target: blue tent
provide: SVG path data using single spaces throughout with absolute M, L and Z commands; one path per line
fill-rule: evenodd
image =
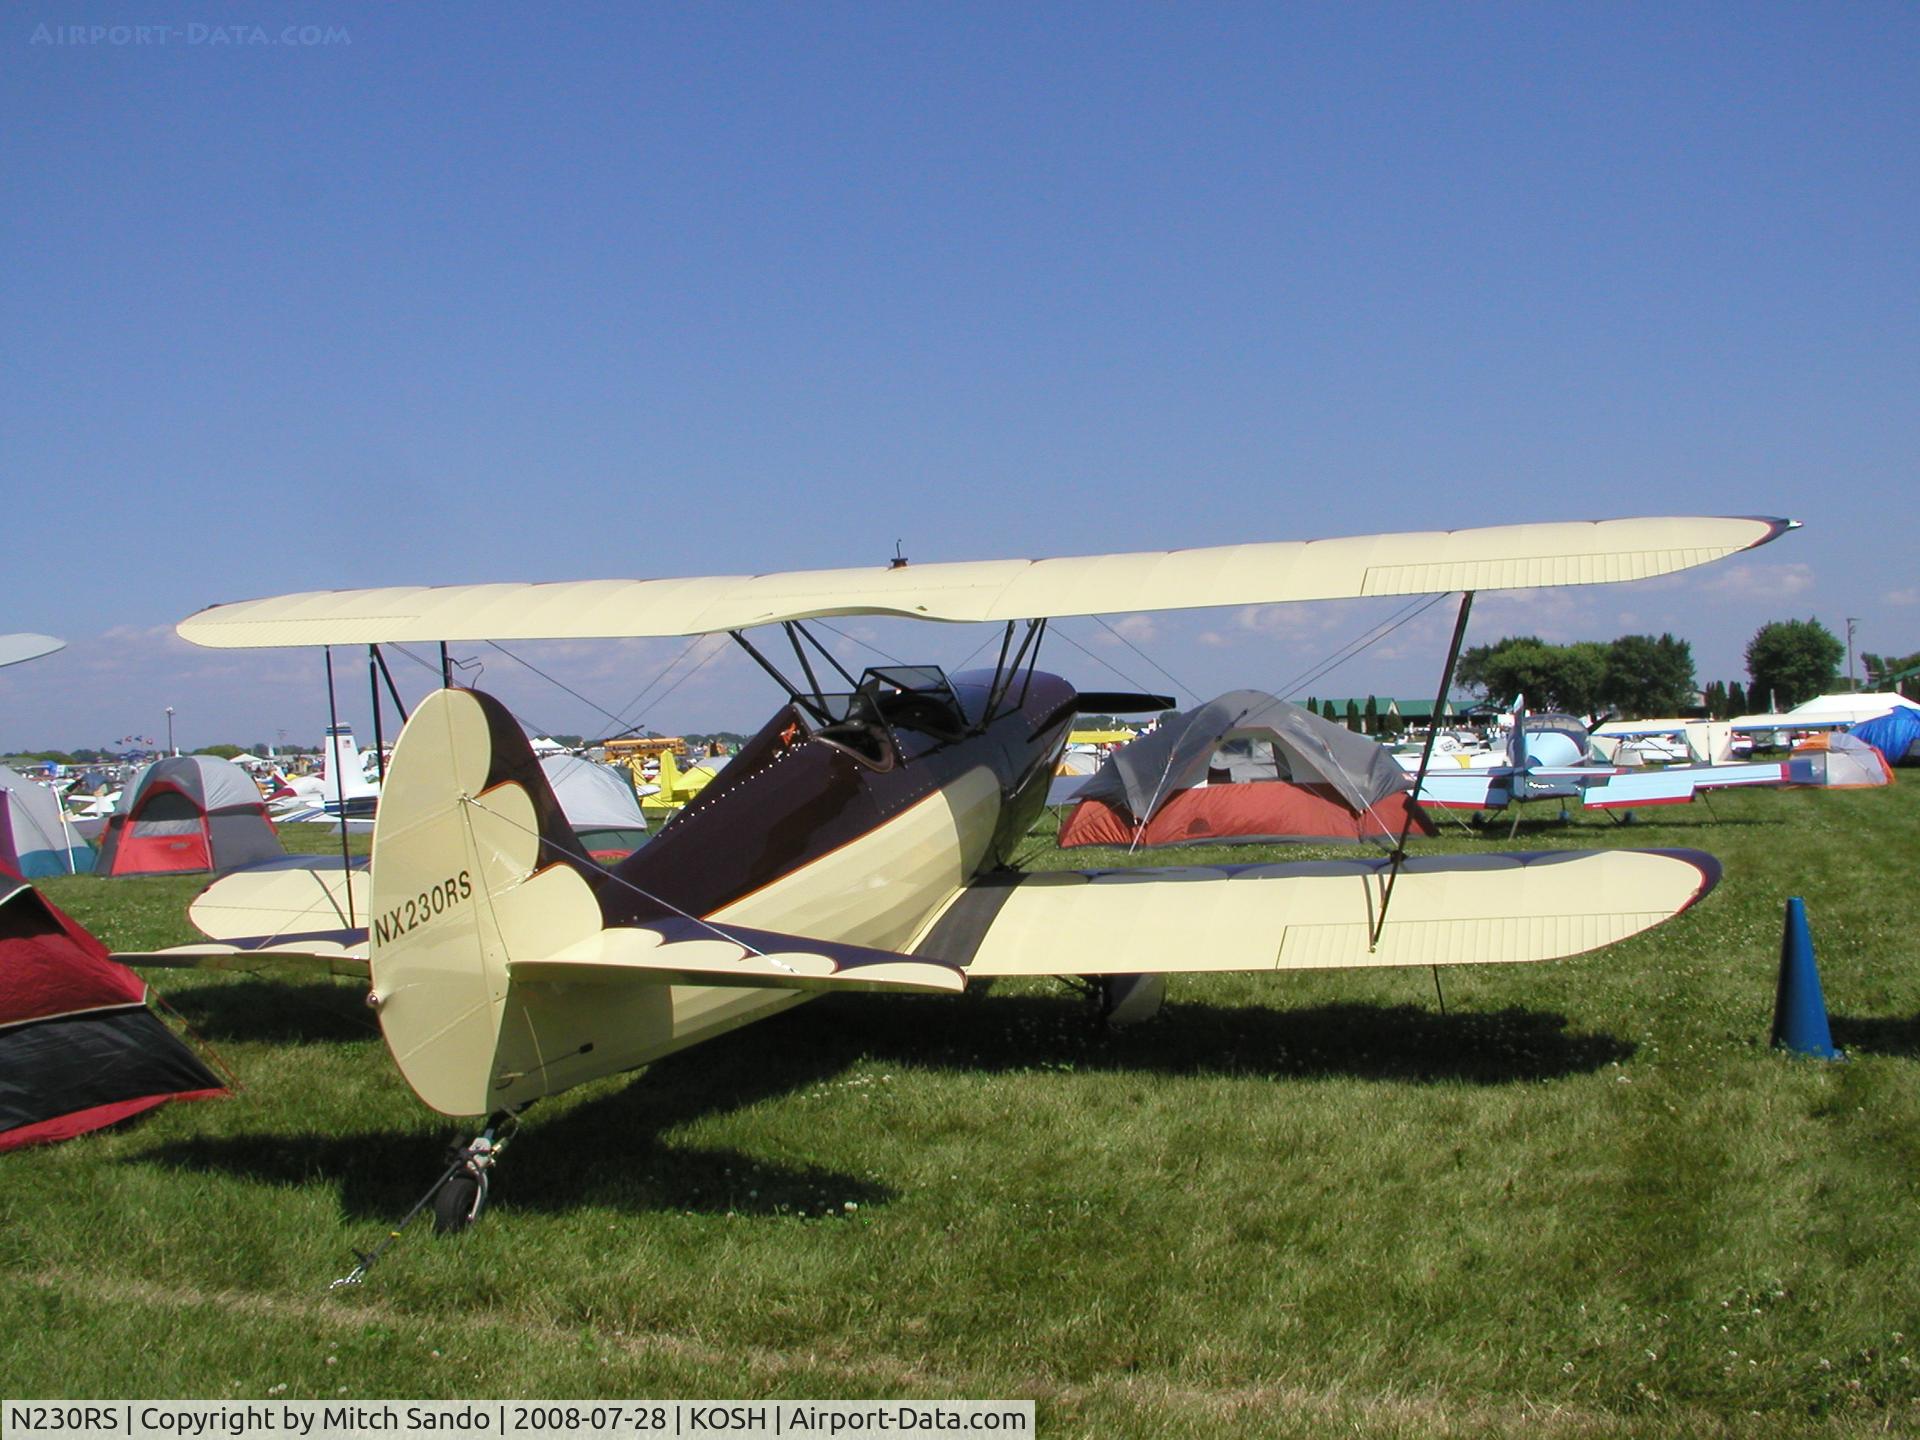
M 1898 707 L 1886 714 L 1853 726 L 1850 733 L 1856 738 L 1879 749 L 1890 764 L 1899 764 L 1907 760 L 1920 761 L 1920 754 L 1915 751 L 1916 743 L 1920 743 L 1920 710 Z

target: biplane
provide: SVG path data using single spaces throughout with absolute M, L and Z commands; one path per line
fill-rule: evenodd
M 1230 866 L 1027 873 L 1012 868 L 1077 714 L 1160 711 L 1168 696 L 1082 692 L 1038 663 L 1049 621 L 1068 616 L 1379 596 L 1462 594 L 1446 671 L 1450 676 L 1475 591 L 1637 580 L 1670 573 L 1770 542 L 1797 522 L 1759 518 L 1663 518 L 1532 525 L 1027 561 L 921 564 L 750 576 L 316 592 L 210 607 L 178 625 L 183 638 L 212 647 L 440 643 L 443 683 L 406 718 L 383 783 L 368 876 L 283 872 L 219 881 L 192 908 L 210 943 L 169 959 L 246 969 L 274 959 L 369 979 L 369 998 L 401 1074 L 430 1108 L 488 1120 L 434 1201 L 440 1228 L 458 1228 L 479 1211 L 498 1128 L 541 1097 L 643 1064 L 837 989 L 950 995 L 987 976 L 1084 977 L 1117 1019 L 1152 1011 L 1171 973 L 1542 961 L 1607 945 L 1680 913 L 1715 885 L 1718 864 L 1703 852 L 1626 851 L 1410 856 Z M 493 696 L 452 685 L 447 644 L 472 640 L 726 634 L 782 688 L 786 702 L 653 841 L 610 870 L 590 862 L 565 822 L 518 723 Z M 994 664 L 951 675 L 930 664 L 846 669 L 808 622 L 849 615 L 999 624 Z

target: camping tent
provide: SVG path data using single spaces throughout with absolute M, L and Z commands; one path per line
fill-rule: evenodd
M 1394 841 L 1411 817 L 1412 833 L 1430 836 L 1432 828 L 1409 801 L 1410 779 L 1382 746 L 1304 709 L 1258 691 L 1234 691 L 1164 722 L 1159 728 L 1119 750 L 1078 791 L 1079 802 L 1061 829 L 1059 844 L 1067 848 L 1088 844 L 1159 845 L 1229 841 Z
M 102 834 L 94 873 L 115 876 L 212 870 L 224 872 L 284 854 L 255 783 L 237 766 L 216 757 L 195 755 L 162 759 L 146 767 L 125 789 L 125 798 Z
M 172 1099 L 196 1099 L 224 1093 L 224 1086 L 145 1005 L 146 986 L 134 972 L 110 960 L 103 944 L 23 883 L 0 899 L 0 1150 L 66 1138 L 109 1125 Z
M 646 840 L 647 828 L 636 793 L 624 767 L 617 768 L 561 753 L 542 756 L 540 763 L 571 826 L 589 854 L 602 863 L 624 858 Z
M 1891 765 L 1920 760 L 1920 711 L 1898 707 L 1882 715 L 1854 726 L 1850 732 L 1853 737 L 1877 748 Z
M 1877 748 L 1850 734 L 1837 733 L 1816 736 L 1796 747 L 1788 761 L 1788 783 L 1793 785 L 1853 788 L 1884 786 L 1892 783 L 1894 777 L 1886 759 Z
M 0 766 L 0 871 L 30 879 L 90 870 L 94 862 L 92 847 L 65 820 L 60 801 L 51 790 L 4 766 Z

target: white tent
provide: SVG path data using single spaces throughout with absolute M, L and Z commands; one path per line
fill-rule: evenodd
M 1920 709 L 1919 704 L 1895 692 L 1825 694 L 1808 700 L 1786 712 L 1757 714 L 1738 717 L 1730 723 L 1736 730 L 1808 730 L 1849 726 L 1883 715 L 1896 708 Z

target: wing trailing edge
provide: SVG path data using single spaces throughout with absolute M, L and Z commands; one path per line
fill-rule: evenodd
M 251 940 L 197 943 L 145 952 L 116 952 L 115 958 L 122 963 L 146 967 L 195 969 L 282 976 L 327 976 L 367 980 L 370 976 L 365 931 L 334 937 L 261 937 Z

